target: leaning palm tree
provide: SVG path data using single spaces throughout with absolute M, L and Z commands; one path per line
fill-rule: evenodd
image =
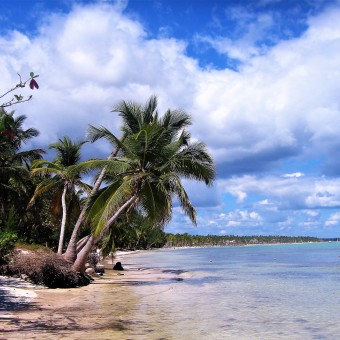
M 122 101 L 118 103 L 112 108 L 111 112 L 117 112 L 122 119 L 122 127 L 121 125 L 122 136 L 119 141 L 122 142 L 129 136 L 137 133 L 141 130 L 143 126 L 150 124 L 158 117 L 157 106 L 157 96 L 151 96 L 144 106 L 138 103 Z M 104 179 L 106 172 L 106 167 L 103 166 L 100 173 L 95 182 L 87 200 L 84 205 L 74 228 L 66 251 L 64 255 L 65 259 L 71 262 L 75 262 L 77 255 L 77 242 L 80 229 L 85 219 L 85 216 L 90 204 L 90 200 L 96 195 Z M 98 128 L 91 126 L 90 125 L 88 134 L 91 141 L 94 142 L 101 138 L 105 138 L 111 143 L 113 150 L 107 159 L 110 160 L 117 156 L 120 150 L 120 146 L 115 136 L 108 130 L 102 127 Z M 173 119 L 169 124 L 169 129 L 175 129 L 179 130 L 190 124 L 190 120 L 185 116 L 178 115 L 178 119 L 177 121 Z M 91 161 L 90 164 L 98 164 Z
M 41 182 L 37 186 L 31 201 L 31 205 L 39 195 L 49 192 L 54 192 L 54 201 L 56 205 L 54 206 L 56 209 L 61 201 L 62 210 L 62 215 L 58 248 L 58 254 L 62 254 L 63 245 L 67 218 L 67 208 L 66 197 L 69 196 L 71 202 L 78 202 L 76 191 L 76 187 L 89 191 L 90 189 L 89 185 L 81 181 L 80 174 L 74 171 L 74 167 L 80 162 L 80 152 L 81 146 L 86 142 L 72 142 L 69 137 L 65 136 L 63 139 L 59 139 L 59 141 L 50 145 L 49 148 L 56 150 L 57 156 L 53 163 L 46 160 L 39 160 L 33 163 L 31 174 L 32 176 L 41 175 L 45 176 Z
M 183 128 L 191 123 L 190 116 L 180 110 L 172 111 L 168 110 L 161 119 L 156 113 L 149 119 L 138 126 L 137 132 L 127 135 L 122 142 L 113 134 L 102 128 L 98 129 L 91 127 L 89 133 L 94 141 L 101 135 L 112 142 L 120 152 L 110 160 L 93 162 L 81 166 L 95 166 L 106 169 L 105 179 L 108 184 L 98 192 L 88 213 L 88 218 L 93 227 L 93 231 L 86 244 L 79 254 L 73 268 L 77 271 L 83 271 L 87 257 L 95 243 L 101 240 L 112 228 L 117 219 L 136 208 L 144 213 L 152 223 L 166 224 L 171 218 L 173 197 L 176 197 L 184 211 L 194 224 L 196 224 L 196 212 L 181 182 L 181 178 L 187 178 L 205 182 L 209 186 L 215 177 L 215 169 L 213 161 L 206 149 L 205 144 L 198 142 L 191 142 L 190 134 Z

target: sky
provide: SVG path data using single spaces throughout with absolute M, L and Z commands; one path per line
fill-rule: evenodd
M 189 129 L 192 137 L 206 144 L 217 165 L 217 176 L 212 188 L 196 182 L 183 181 L 189 197 L 197 209 L 197 227 L 193 226 L 176 205 L 173 218 L 164 231 L 175 233 L 230 235 L 275 235 L 340 237 L 340 0 L 182 0 L 79 1 L 65 0 L 0 0 L 0 95 L 18 82 L 18 72 L 24 79 L 32 71 L 38 75 L 39 90 L 22 89 L 21 94 L 34 96 L 31 101 L 15 107 L 16 113 L 26 115 L 26 127 L 36 127 L 41 133 L 25 147 L 44 148 L 66 135 L 74 139 L 84 138 L 89 124 L 106 127 L 118 135 L 120 122 L 118 115 L 110 112 L 113 105 L 122 100 L 145 103 L 152 94 L 158 97 L 160 113 L 169 109 L 183 109 L 192 116 L 193 124 Z M 82 158 L 107 157 L 111 147 L 103 141 L 85 145 Z

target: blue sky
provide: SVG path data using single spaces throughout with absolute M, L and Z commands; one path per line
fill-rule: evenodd
M 177 206 L 166 231 L 196 234 L 279 235 L 305 235 L 325 237 L 340 237 L 340 2 L 316 0 L 200 1 L 85 1 L 55 0 L 47 1 L 1 0 L 0 5 L 0 93 L 17 82 L 17 71 L 23 76 L 33 70 L 39 76 L 40 89 L 34 92 L 33 100 L 16 108 L 17 112 L 27 116 L 27 126 L 35 126 L 41 133 L 28 147 L 44 147 L 66 134 L 74 138 L 84 137 L 88 124 L 103 125 L 118 133 L 119 120 L 109 109 L 121 99 L 144 102 L 153 94 L 158 95 L 160 110 L 182 108 L 193 116 L 192 136 L 206 143 L 216 162 L 218 175 L 213 187 L 207 188 L 201 184 L 184 182 L 198 213 L 198 228 L 193 227 Z M 84 157 L 105 157 L 111 150 L 103 141 L 84 147 Z M 32 94 L 26 88 L 22 94 Z

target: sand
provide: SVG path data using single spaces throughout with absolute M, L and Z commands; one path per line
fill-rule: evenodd
M 85 287 L 70 289 L 49 289 L 27 283 L 19 279 L 0 277 L 0 339 L 84 339 L 84 336 L 88 339 L 147 339 L 148 325 L 141 325 L 142 321 L 137 315 L 139 308 L 140 297 L 132 290 L 133 286 L 161 280 L 168 280 L 173 274 L 145 268 L 136 268 L 125 266 L 123 273 L 112 270 L 111 259 L 103 262 L 106 268 L 104 276 L 95 278 L 94 282 Z M 123 258 L 129 254 L 119 254 L 114 261 L 120 261 L 124 264 Z M 142 328 L 146 334 L 140 334 Z

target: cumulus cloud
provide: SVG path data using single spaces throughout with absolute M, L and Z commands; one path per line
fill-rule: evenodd
M 205 122 L 197 129 L 201 136 L 206 135 L 220 165 L 220 175 L 229 176 L 234 174 L 259 172 L 271 170 L 281 162 L 294 157 L 319 157 L 322 153 L 326 163 L 333 159 L 331 148 L 336 142 L 339 131 L 339 94 L 340 86 L 335 75 L 340 72 L 340 65 L 338 57 L 340 50 L 340 26 L 333 17 L 340 14 L 339 9 L 333 9 L 310 21 L 310 26 L 301 37 L 278 43 L 264 55 L 255 57 L 241 67 L 238 72 L 230 70 L 214 71 L 201 73 L 198 90 L 194 100 L 194 112 L 198 112 L 199 121 Z M 329 166 L 323 169 L 328 175 Z M 207 136 L 206 131 L 215 131 Z
M 263 207 L 271 208 L 274 203 L 280 210 L 295 209 L 301 209 L 335 208 L 340 206 L 340 179 L 333 179 L 302 177 L 298 178 L 294 177 L 277 177 L 271 176 L 259 178 L 255 176 L 245 176 L 219 181 L 220 191 L 224 192 L 228 192 L 234 196 L 240 202 L 239 197 L 241 192 L 244 197 L 250 196 L 266 197 L 255 203 Z
M 231 226 L 263 226 L 259 231 L 267 232 L 266 223 L 272 228 L 289 228 L 295 224 L 313 222 L 306 211 L 340 207 L 340 184 L 337 177 L 340 173 L 339 153 L 340 117 L 340 84 L 338 80 L 340 75 L 340 8 L 333 7 L 309 19 L 303 34 L 268 45 L 264 50 L 256 39 L 257 33 L 263 37 L 271 30 L 275 22 L 271 15 L 244 19 L 248 28 L 243 33 L 243 39 L 221 38 L 208 41 L 221 52 L 242 60 L 238 70 L 200 67 L 198 60 L 187 52 L 188 42 L 166 35 L 150 37 L 142 23 L 126 13 L 124 3 L 100 2 L 92 5 L 75 5 L 69 13 L 51 13 L 44 18 L 34 36 L 15 30 L 0 36 L 0 90 L 6 89 L 17 82 L 17 72 L 23 75 L 33 71 L 39 75 L 40 89 L 34 93 L 33 102 L 17 107 L 17 112 L 27 114 L 27 125 L 36 127 L 41 133 L 32 146 L 44 147 L 66 134 L 75 137 L 84 136 L 88 124 L 105 126 L 117 134 L 120 121 L 110 110 L 113 104 L 122 99 L 144 102 L 152 94 L 158 94 L 161 112 L 168 108 L 181 108 L 192 114 L 194 123 L 191 130 L 193 137 L 206 142 L 217 163 L 218 181 L 213 190 L 205 191 L 191 183 L 186 183 L 194 203 L 211 210 L 199 210 L 199 225 L 203 228 L 219 228 L 222 220 Z M 111 150 L 105 143 L 97 143 L 86 149 L 86 157 L 105 157 Z M 291 160 L 298 164 L 316 160 L 314 172 L 311 176 L 302 167 L 288 168 Z M 182 218 L 176 210 L 172 224 L 173 228 L 181 229 Z M 225 213 L 229 220 L 221 219 L 211 224 L 220 213 Z M 284 211 L 296 211 L 288 218 Z M 235 198 L 234 202 L 225 198 L 229 195 Z M 32 94 L 25 89 L 23 94 Z M 320 177 L 320 174 L 335 178 Z
M 28 118 L 27 123 L 37 127 L 42 133 L 36 141 L 45 144 L 49 143 L 62 134 L 84 135 L 88 123 L 108 126 L 116 132 L 119 125 L 119 119 L 109 112 L 112 105 L 122 99 L 144 102 L 150 95 L 157 94 L 161 99 L 161 103 L 182 105 L 186 100 L 178 100 L 179 94 L 191 88 L 191 79 L 189 84 L 186 75 L 195 74 L 196 62 L 184 55 L 185 43 L 174 39 L 165 39 L 153 40 L 148 38 L 141 24 L 122 13 L 123 8 L 104 3 L 99 3 L 94 5 L 82 6 L 76 5 L 70 13 L 63 15 L 52 14 L 46 17 L 36 36 L 32 38 L 20 32 L 14 31 L 1 38 L 0 68 L 5 76 L 1 80 L 1 88 L 5 88 L 10 83 L 15 83 L 16 73 L 27 74 L 32 70 L 40 76 L 40 90 L 34 95 L 34 101 L 25 107 Z
M 338 226 L 340 223 L 340 212 L 337 212 L 333 214 L 326 220 L 325 225 L 326 226 Z

